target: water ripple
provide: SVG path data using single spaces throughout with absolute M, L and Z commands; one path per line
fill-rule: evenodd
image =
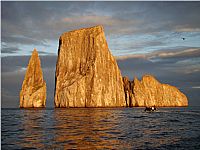
M 145 113 L 143 108 L 101 108 L 61 109 L 2 109 L 2 125 L 1 129 L 2 139 L 2 149 L 175 149 L 198 149 L 200 144 L 199 140 L 200 134 L 200 110 L 198 107 L 194 108 L 160 108 L 156 113 Z

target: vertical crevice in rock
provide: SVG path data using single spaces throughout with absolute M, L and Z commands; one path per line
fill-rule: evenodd
M 130 79 L 126 76 L 127 77 L 123 77 L 124 88 L 125 98 L 126 103 L 126 107 L 133 107 L 133 95 L 132 90 L 133 92 L 132 88 L 133 89 L 132 85 L 133 85 L 131 81 L 128 80 Z

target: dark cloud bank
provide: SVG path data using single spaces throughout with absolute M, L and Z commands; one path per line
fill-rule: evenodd
M 160 31 L 165 32 L 181 33 L 177 35 L 182 37 L 182 32 L 193 32 L 192 37 L 196 32 L 200 32 L 200 21 L 199 17 L 200 9 L 200 2 L 134 2 L 129 1 L 125 2 L 2 2 L 2 15 L 1 19 L 2 27 L 1 31 L 2 33 L 2 41 L 8 48 L 3 50 L 3 53 L 12 54 L 17 53 L 19 49 L 18 46 L 29 45 L 39 45 L 48 46 L 49 41 L 56 41 L 63 32 L 79 28 L 102 24 L 105 28 L 106 35 L 114 40 L 120 41 L 122 36 L 137 35 L 148 35 L 146 34 L 157 35 Z M 151 39 L 139 44 L 142 49 L 147 45 L 158 46 L 162 46 L 173 36 L 167 37 L 163 33 L 162 36 L 155 40 Z M 127 43 L 131 46 L 117 45 L 117 41 L 113 46 L 113 50 L 120 48 L 120 50 L 127 49 L 132 50 L 138 47 L 135 43 L 133 46 L 131 41 Z M 16 49 L 12 48 L 16 47 Z

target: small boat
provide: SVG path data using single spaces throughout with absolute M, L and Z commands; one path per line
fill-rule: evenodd
M 146 111 L 156 111 L 158 109 L 154 106 L 150 107 L 146 107 L 145 110 Z

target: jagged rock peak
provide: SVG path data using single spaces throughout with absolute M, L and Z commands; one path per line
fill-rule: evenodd
M 143 76 L 141 81 L 139 81 L 136 77 L 134 80 L 134 88 L 133 86 L 135 105 L 138 106 L 155 106 L 153 105 L 160 107 L 181 106 L 188 106 L 188 101 L 186 96 L 174 86 L 169 85 L 160 83 L 154 76 L 150 75 L 147 75 Z
M 145 83 L 149 81 L 154 82 L 155 82 L 159 83 L 157 79 L 152 75 L 148 74 L 147 74 L 143 76 L 142 77 L 141 82 Z M 136 76 L 136 78 L 137 78 L 137 77 Z
M 41 64 L 38 53 L 36 49 L 34 49 L 31 56 L 26 72 L 24 80 L 22 85 L 22 89 L 20 93 L 20 106 L 21 108 L 38 107 L 45 107 L 46 103 L 46 84 L 43 78 L 42 67 L 41 69 Z
M 70 36 L 70 34 L 75 34 L 79 32 L 86 32 L 84 31 L 95 34 L 96 35 L 100 33 L 104 32 L 104 29 L 102 25 L 98 25 L 96 26 L 85 28 L 78 29 L 66 32 L 61 35 L 61 37 L 66 36 Z
M 106 107 L 125 106 L 124 94 L 122 77 L 116 61 L 110 52 L 106 41 L 102 26 L 97 26 L 89 28 L 84 28 L 64 33 L 61 35 L 59 43 L 58 56 L 56 67 L 56 76 L 55 103 L 55 107 Z

